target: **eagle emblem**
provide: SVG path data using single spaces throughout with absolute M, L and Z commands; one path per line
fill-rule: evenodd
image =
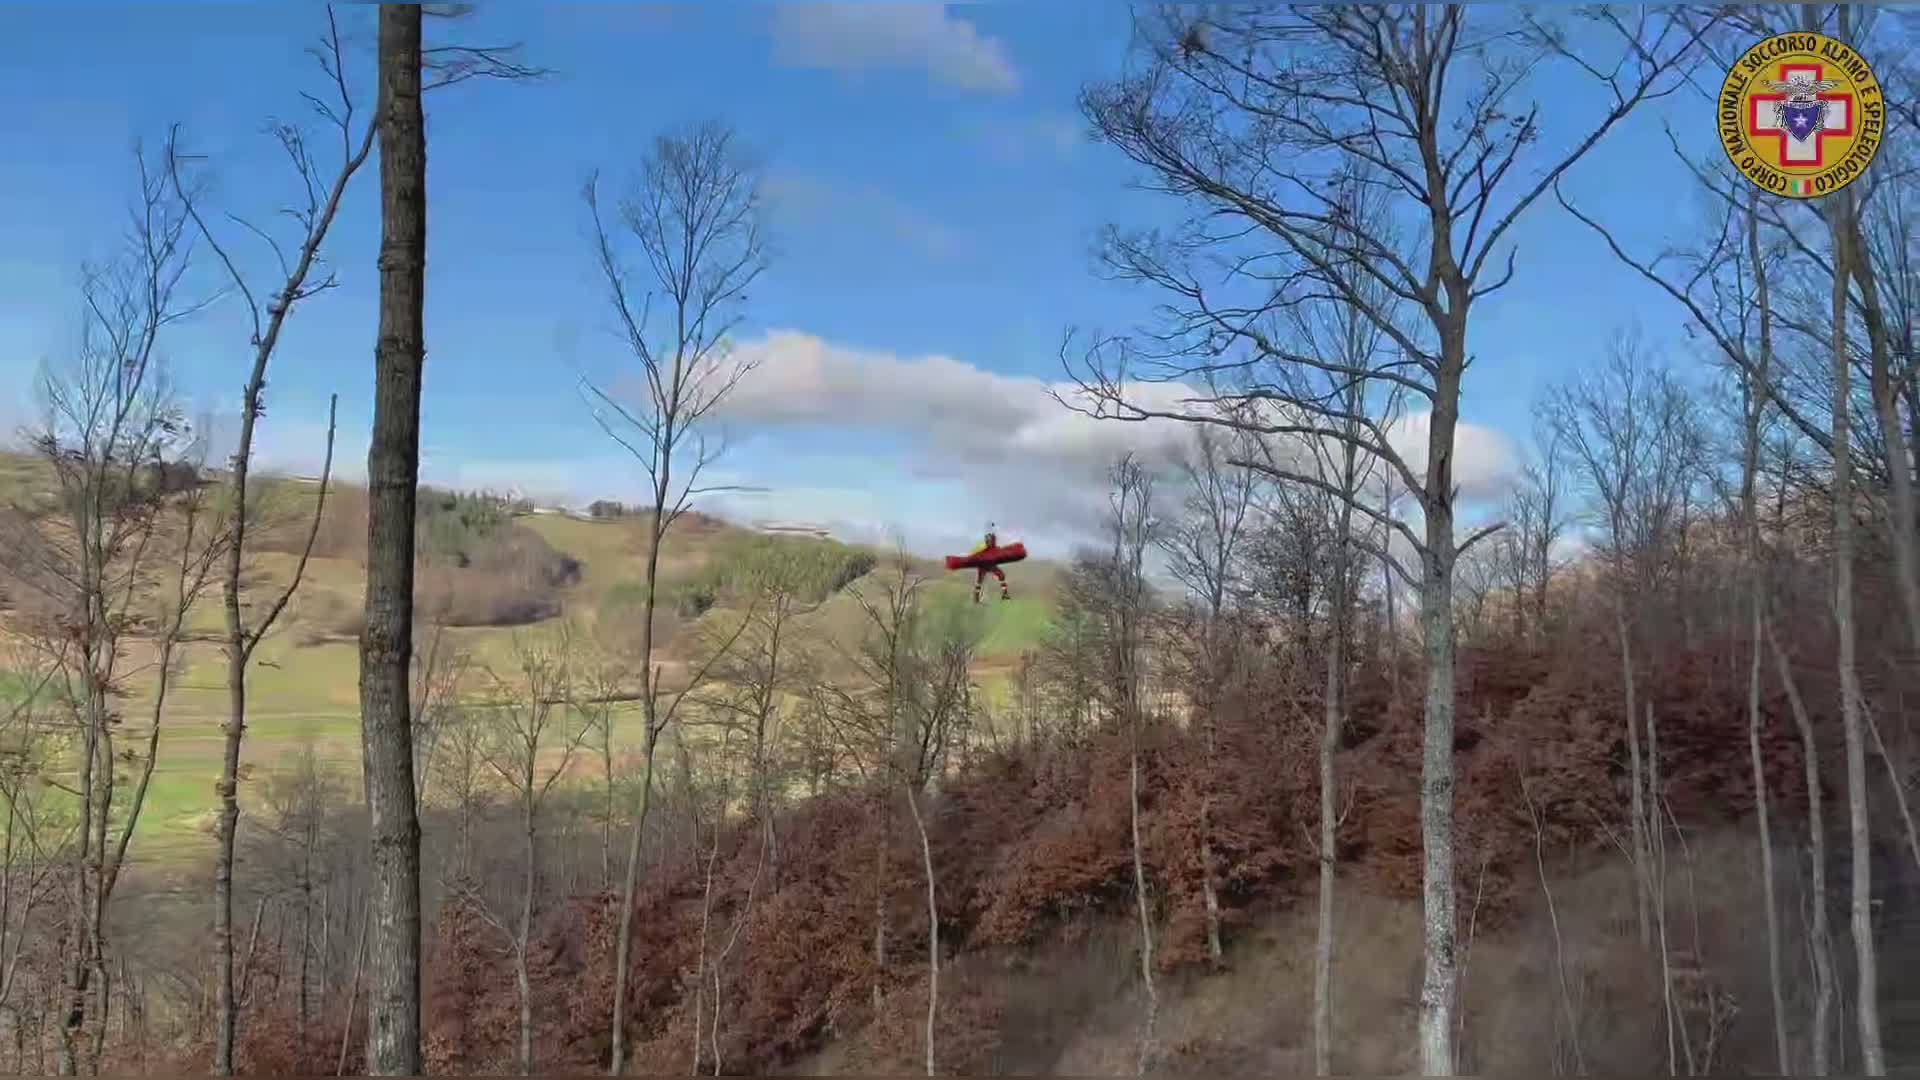
M 1786 81 L 1767 81 L 1773 92 L 1786 95 L 1785 100 L 1774 102 L 1774 121 L 1797 142 L 1805 142 L 1825 127 L 1829 103 L 1817 96 L 1838 86 L 1836 79 L 1815 79 L 1805 73 L 1796 73 Z

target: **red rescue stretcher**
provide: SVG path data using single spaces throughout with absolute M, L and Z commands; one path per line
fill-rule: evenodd
M 950 571 L 971 568 L 977 569 L 993 567 L 1024 560 L 1028 555 L 1023 543 L 1015 542 L 1010 544 L 994 546 L 966 556 L 945 556 L 945 566 Z

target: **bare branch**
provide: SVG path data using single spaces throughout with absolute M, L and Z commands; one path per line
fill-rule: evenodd
M 249 655 L 269 631 L 301 584 L 321 526 L 329 488 L 337 423 L 337 393 L 330 396 L 329 417 L 323 461 L 315 504 L 305 541 L 289 582 L 273 600 L 254 628 L 246 637 L 243 652 Z

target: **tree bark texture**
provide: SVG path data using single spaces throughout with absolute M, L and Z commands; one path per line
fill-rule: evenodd
M 1136 710 L 1133 715 L 1134 745 L 1130 760 L 1130 822 L 1132 846 L 1132 864 L 1141 942 L 1140 967 L 1145 997 L 1145 1010 L 1137 1064 L 1137 1075 L 1146 1075 L 1153 1060 L 1158 1009 L 1158 996 L 1154 973 L 1154 948 L 1150 900 L 1144 868 L 1140 827 L 1140 788 L 1141 784 L 1138 736 L 1139 717 Z
M 1848 240 L 1855 208 L 1852 195 L 1844 190 L 1828 202 L 1834 250 L 1834 278 L 1832 291 L 1833 459 L 1833 609 L 1838 641 L 1838 667 L 1848 790 L 1852 890 L 1850 911 L 1857 981 L 1855 1013 L 1862 1053 L 1861 1064 L 1865 1075 L 1885 1075 L 1877 996 L 1878 970 L 1872 927 L 1872 876 L 1864 734 L 1861 715 L 1862 701 L 1857 666 L 1857 630 L 1854 616 L 1853 549 L 1854 488 L 1851 453 L 1851 357 L 1847 337 L 1850 265 L 1854 256 Z
M 918 805 L 918 796 L 910 786 L 907 792 L 907 800 L 920 843 L 927 898 L 927 912 L 929 923 L 929 979 L 927 1012 L 925 1022 L 925 1072 L 928 1077 L 936 1075 L 935 1035 L 939 997 L 940 955 L 941 944 L 939 931 L 936 880 L 927 829 Z
M 1455 1074 L 1454 1017 L 1457 995 L 1456 919 L 1454 822 L 1455 636 L 1452 613 L 1452 582 L 1455 559 L 1452 458 L 1458 417 L 1459 379 L 1465 364 L 1464 326 L 1450 330 L 1442 352 L 1462 361 L 1442 374 L 1430 419 L 1422 592 L 1423 639 L 1426 663 L 1421 794 L 1421 825 L 1423 860 L 1423 974 L 1418 1017 L 1419 1070 L 1426 1076 Z
M 1347 650 L 1349 559 L 1353 509 L 1352 499 L 1342 499 L 1334 548 L 1330 626 L 1325 681 L 1325 710 L 1318 765 L 1320 795 L 1318 913 L 1316 935 L 1313 1011 L 1314 1058 L 1316 1075 L 1331 1075 L 1332 1000 L 1338 812 L 1335 762 L 1344 723 Z M 1344 451 L 1343 488 L 1353 491 L 1355 450 L 1349 445 Z
M 1637 719 L 1636 684 L 1631 643 L 1631 627 L 1626 615 L 1625 570 L 1623 565 L 1616 619 L 1616 625 L 1621 654 L 1624 703 L 1625 740 L 1629 751 L 1630 809 L 1630 834 L 1636 902 L 1636 923 L 1642 947 L 1652 945 L 1652 890 L 1650 882 L 1650 840 L 1647 829 L 1648 814 L 1645 795 L 1645 772 Z M 1614 535 L 1620 537 L 1622 532 L 1616 528 Z
M 1767 578 L 1758 513 L 1757 491 L 1761 430 L 1767 400 L 1764 389 L 1771 377 L 1772 321 L 1768 273 L 1759 239 L 1758 189 L 1749 192 L 1746 219 L 1746 253 L 1753 277 L 1759 320 L 1758 354 L 1742 372 L 1743 421 L 1741 498 L 1750 599 L 1751 655 L 1748 692 L 1749 748 L 1755 787 L 1756 823 L 1761 860 L 1762 894 L 1766 923 L 1771 1017 L 1778 1071 L 1783 1075 L 1792 1073 L 1780 955 L 1780 938 L 1773 840 L 1761 742 L 1762 723 L 1761 698 L 1763 684 Z
M 1835 983 L 1831 957 L 1831 931 L 1828 910 L 1827 856 L 1820 754 L 1811 720 L 1799 691 L 1787 656 L 1769 619 L 1764 630 L 1801 739 L 1807 800 L 1807 815 L 1810 853 L 1811 937 L 1809 944 L 1814 970 L 1814 986 L 1809 1037 L 1811 1074 L 1821 1076 L 1830 1074 L 1829 1032 Z
M 374 1075 L 413 1075 L 422 1072 L 420 834 L 415 801 L 409 683 L 411 657 L 420 404 L 424 348 L 424 267 L 426 251 L 426 144 L 421 96 L 422 10 L 418 5 L 383 5 L 377 14 L 382 235 L 379 259 L 379 325 L 375 351 L 375 401 L 368 461 L 369 513 L 365 623 L 360 642 L 360 676 L 365 796 L 369 812 L 372 876 L 368 954 L 370 977 L 366 1068 Z
M 658 738 L 658 730 L 651 724 L 652 706 L 648 705 L 648 729 L 644 746 L 644 766 L 638 807 L 630 830 L 625 875 L 616 917 L 618 922 L 614 980 L 614 1009 L 612 1018 L 610 1075 L 620 1076 L 625 1066 L 625 1030 L 626 990 L 629 974 L 633 911 L 632 899 L 636 890 L 643 832 L 650 806 Z M 647 696 L 651 700 L 651 679 Z M 651 637 L 649 629 L 642 634 Z

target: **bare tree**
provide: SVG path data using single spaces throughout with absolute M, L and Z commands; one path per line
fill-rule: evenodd
M 1062 583 L 1051 627 L 1043 641 L 1036 661 L 1043 705 L 1040 712 L 1051 719 L 1045 734 L 1049 741 L 1068 746 L 1083 746 L 1100 717 L 1105 697 L 1105 621 L 1102 614 L 1110 594 L 1105 591 L 1104 571 L 1097 561 L 1077 556 Z
M 1129 732 L 1129 816 L 1131 857 L 1140 940 L 1140 969 L 1145 1002 L 1135 1073 L 1145 1075 L 1154 1059 L 1159 1003 L 1155 974 L 1153 919 L 1141 837 L 1141 746 L 1145 713 L 1141 698 L 1141 666 L 1145 644 L 1144 621 L 1149 600 L 1144 570 L 1144 553 L 1153 542 L 1157 523 L 1153 515 L 1153 477 L 1131 453 L 1116 463 L 1111 470 L 1108 519 L 1110 583 L 1114 590 L 1108 639 L 1114 683 L 1111 688 L 1117 710 Z
M 705 1004 L 712 932 L 715 869 L 718 863 L 725 831 L 727 806 L 731 796 L 732 767 L 731 742 L 734 732 L 723 727 L 719 747 L 707 747 L 713 758 L 702 771 L 713 775 L 712 817 L 711 838 L 703 863 L 703 883 L 697 959 L 693 981 L 692 1049 L 690 1073 L 700 1075 L 706 1048 Z M 695 782 L 686 749 L 686 730 L 695 723 L 691 719 L 672 732 L 694 838 L 697 845 L 702 823 L 700 785 Z M 717 1042 L 718 1032 L 716 1024 L 714 1035 Z
M 1554 551 L 1569 523 L 1564 449 L 1552 424 L 1536 424 L 1533 436 L 1533 454 L 1522 466 L 1517 482 L 1509 497 L 1506 517 L 1510 525 L 1500 538 L 1515 610 L 1516 626 L 1524 639 L 1530 632 L 1534 640 L 1543 640 L 1547 629 L 1548 595 L 1556 568 Z
M 815 674 L 799 640 L 795 619 L 816 609 L 826 583 L 811 578 L 808 563 L 784 545 L 757 551 L 729 584 L 732 593 L 749 599 L 748 614 L 738 640 L 727 650 L 714 634 L 708 651 L 719 658 L 712 681 L 720 690 L 696 696 L 721 733 L 718 774 L 715 817 L 705 871 L 700 954 L 696 970 L 694 1072 L 699 1073 L 705 1035 L 713 1075 L 721 1075 L 724 1065 L 722 1036 L 728 962 L 752 916 L 763 878 L 771 874 L 770 892 L 780 888 L 777 820 L 780 776 L 776 758 L 790 701 L 803 698 Z M 714 873 L 731 792 L 731 773 L 740 763 L 729 752 L 732 745 L 743 747 L 747 818 L 758 838 L 754 868 L 745 894 L 724 930 L 714 925 Z M 703 999 L 710 984 L 712 1001 L 711 1022 L 702 1031 Z M 724 941 L 716 951 L 709 945 L 717 934 Z
M 515 632 L 512 641 L 513 668 L 505 673 L 490 668 L 486 671 L 493 690 L 484 754 L 485 763 L 509 787 L 518 805 L 523 842 L 518 919 L 512 926 L 494 914 L 491 906 L 467 887 L 476 909 L 505 936 L 513 962 L 519 1001 L 518 1063 L 523 1076 L 533 1073 L 533 1000 L 527 959 L 540 895 L 540 858 L 539 825 L 546 798 L 566 770 L 591 728 L 571 707 L 570 662 L 573 640 L 570 625 L 563 620 L 552 633 Z
M 1920 502 L 1916 501 L 1913 454 L 1920 451 L 1920 413 L 1911 409 L 1920 402 L 1920 356 L 1913 347 L 1915 303 L 1920 300 L 1920 278 L 1914 274 L 1911 214 L 1911 149 L 1897 144 L 1891 161 L 1852 189 L 1845 201 L 1821 200 L 1830 238 L 1844 231 L 1847 257 L 1844 271 L 1836 248 L 1833 271 L 1852 281 L 1848 304 L 1865 335 L 1865 358 L 1872 427 L 1861 433 L 1863 446 L 1886 498 L 1884 524 L 1910 649 L 1920 650 Z M 1833 32 L 1857 51 L 1902 74 L 1902 61 L 1911 44 L 1908 34 L 1876 35 L 1877 10 L 1832 4 L 1830 24 L 1818 3 L 1801 6 L 1802 27 Z M 1911 131 L 1917 116 L 1890 111 L 1875 93 L 1862 94 L 1865 115 L 1893 130 Z
M 747 290 L 766 267 L 758 175 L 725 127 L 709 123 L 688 133 L 657 137 L 619 209 L 620 222 L 643 255 L 640 281 L 618 253 L 601 212 L 597 177 L 589 179 L 582 193 L 594 223 L 595 255 L 621 339 L 638 367 L 638 398 L 583 380 L 582 388 L 601 427 L 640 463 L 651 484 L 640 644 L 647 770 L 650 775 L 659 733 L 671 719 L 671 709 L 662 709 L 653 651 L 659 553 L 663 537 L 695 496 L 719 489 L 699 485 L 702 472 L 717 459 L 721 446 L 707 443 L 702 424 L 753 366 L 736 360 L 728 347 Z M 630 828 L 627 868 L 621 896 L 616 949 L 610 1071 L 619 1075 L 626 1063 L 625 1017 L 632 906 L 647 791 L 643 783 L 641 808 Z M 669 324 L 664 334 L 649 322 L 656 294 L 663 300 Z
M 1555 430 L 1596 501 L 1613 582 L 1614 618 L 1622 668 L 1625 736 L 1630 765 L 1630 827 L 1636 884 L 1636 914 L 1643 945 L 1652 943 L 1651 905 L 1658 900 L 1650 885 L 1650 832 L 1654 810 L 1645 803 L 1645 776 L 1637 718 L 1635 631 L 1672 570 L 1671 556 L 1681 528 L 1679 517 L 1686 491 L 1697 475 L 1702 436 L 1692 420 L 1695 406 L 1669 370 L 1651 361 L 1634 333 L 1617 334 L 1602 370 L 1557 388 L 1547 408 Z
M 298 940 L 295 950 L 295 1011 L 299 1041 L 304 1053 L 310 1040 L 315 994 L 323 1004 L 327 999 L 328 907 L 331 881 L 344 876 L 337 865 L 339 842 L 334 815 L 347 798 L 343 779 L 329 770 L 310 741 L 301 747 L 291 767 L 271 775 L 265 787 L 262 828 L 253 833 L 253 849 L 240 856 L 240 862 L 263 867 L 253 875 L 261 880 L 255 887 L 260 894 L 293 893 L 298 895 Z M 320 918 L 317 943 L 314 924 L 317 906 Z M 237 1028 L 240 999 L 236 994 L 235 1007 Z M 316 974 L 312 961 L 321 960 Z
M 1511 228 L 1542 193 L 1638 105 L 1679 88 L 1700 31 L 1648 11 L 1632 25 L 1605 11 L 1600 23 L 1625 38 L 1625 56 L 1613 67 L 1578 61 L 1600 78 L 1614 99 L 1584 137 L 1535 172 L 1524 165 L 1536 140 L 1535 110 L 1512 111 L 1544 53 L 1572 54 L 1539 28 L 1474 32 L 1465 6 L 1371 6 L 1232 11 L 1177 9 L 1141 21 L 1139 71 L 1086 93 L 1083 106 L 1098 135 L 1147 170 L 1151 186 L 1194 203 L 1196 216 L 1172 237 L 1121 243 L 1110 261 L 1119 273 L 1155 284 L 1170 297 L 1165 328 L 1146 346 L 1108 341 L 1092 350 L 1081 381 L 1102 417 L 1203 419 L 1197 413 L 1147 406 L 1128 388 L 1129 360 L 1143 360 L 1164 379 L 1227 371 L 1252 384 L 1242 393 L 1268 395 L 1271 384 L 1253 377 L 1259 365 L 1312 363 L 1277 343 L 1266 327 L 1279 307 L 1329 296 L 1357 304 L 1399 354 L 1368 374 L 1429 408 L 1425 467 L 1418 471 L 1368 426 L 1360 450 L 1384 460 L 1424 515 L 1424 536 L 1403 522 L 1387 523 L 1419 552 L 1428 685 L 1422 786 L 1426 960 L 1419 1024 L 1422 1070 L 1432 1075 L 1452 1072 L 1456 981 L 1452 807 L 1453 678 L 1452 569 L 1464 543 L 1454 537 L 1454 447 L 1472 307 L 1512 278 Z M 1375 170 L 1389 210 L 1412 227 L 1418 251 L 1342 223 L 1330 181 L 1364 163 Z M 1342 438 L 1337 406 L 1272 394 L 1295 411 L 1268 432 Z M 1375 283 L 1419 314 L 1420 330 L 1366 305 L 1357 290 L 1362 282 Z M 1313 476 L 1287 476 L 1291 482 L 1332 486 Z M 1202 266 L 1225 280 L 1201 280 Z
M 1757 188 L 1751 193 L 1744 221 L 1745 249 L 1757 334 L 1756 363 L 1737 367 L 1741 392 L 1742 445 L 1740 504 L 1750 607 L 1751 651 L 1748 692 L 1749 750 L 1755 789 L 1756 825 L 1761 858 L 1762 896 L 1766 921 L 1770 995 L 1777 1066 L 1782 1076 L 1791 1072 L 1780 961 L 1779 920 L 1775 890 L 1774 845 L 1761 739 L 1764 632 L 1767 588 L 1758 505 L 1759 469 L 1767 411 L 1766 387 L 1771 377 L 1773 334 L 1768 263 L 1762 251 L 1757 207 L 1760 195 Z
M 445 605 L 436 605 L 423 622 L 416 618 L 411 660 L 412 676 L 412 696 L 409 707 L 412 720 L 416 802 L 424 804 L 430 782 L 436 771 L 436 758 L 444 728 L 472 663 L 472 657 L 448 636 Z
M 936 618 L 922 597 L 926 583 L 902 547 L 897 547 L 884 576 L 876 575 L 853 594 L 864 618 L 859 643 L 844 652 L 853 674 L 844 684 L 817 680 L 810 687 L 818 709 L 873 792 L 880 827 L 875 849 L 874 978 L 872 993 L 875 1008 L 882 1002 L 889 943 L 886 910 L 892 798 L 904 794 L 919 844 L 928 915 L 928 1002 L 923 1041 L 926 1075 L 935 1075 L 941 944 L 936 873 L 927 825 L 926 792 L 943 774 L 952 749 L 965 741 L 971 701 L 971 663 L 984 628 L 975 608 L 962 608 Z
M 1819 746 L 1787 656 L 1775 634 L 1777 596 L 1760 536 L 1756 484 L 1766 414 L 1772 411 L 1784 420 L 1789 430 L 1827 453 L 1833 452 L 1832 432 L 1816 425 L 1820 403 L 1801 392 L 1806 377 L 1779 362 L 1777 327 L 1801 335 L 1813 349 L 1831 352 L 1831 340 L 1821 341 L 1818 328 L 1783 308 L 1774 280 L 1782 260 L 1762 242 L 1763 230 L 1814 267 L 1823 262 L 1786 219 L 1741 178 L 1722 168 L 1709 168 L 1688 160 L 1676 144 L 1675 152 L 1689 168 L 1713 209 L 1713 226 L 1705 242 L 1695 248 L 1675 247 L 1650 258 L 1629 254 L 1605 225 L 1576 208 L 1556 189 L 1561 205 L 1602 239 L 1621 263 L 1677 301 L 1689 316 L 1689 333 L 1702 333 L 1739 381 L 1742 397 L 1742 482 L 1740 495 L 1755 653 L 1749 675 L 1749 741 L 1759 803 L 1756 816 L 1763 853 L 1763 900 L 1773 921 L 1770 822 L 1758 749 L 1760 650 L 1770 651 L 1794 715 L 1805 766 L 1813 896 L 1826 896 L 1826 854 Z M 1828 1027 L 1833 984 L 1827 904 L 1813 903 L 1810 949 L 1815 967 L 1810 1040 L 1812 1072 L 1825 1076 L 1829 1067 Z M 1792 9 L 1743 8 L 1735 16 L 1763 35 L 1791 28 Z M 1784 1019 L 1777 972 L 1769 970 L 1774 995 L 1776 1056 L 1786 1072 Z M 1784 500 L 1793 463 L 1781 460 L 1777 492 Z M 1777 945 L 1769 942 L 1770 967 L 1776 962 Z
M 1653 819 L 1648 830 L 1649 858 L 1646 884 L 1653 897 L 1652 906 L 1659 960 L 1669 1075 L 1676 1075 L 1676 1036 L 1686 1031 L 1675 999 L 1667 907 L 1668 893 L 1664 817 L 1661 812 L 1664 790 L 1661 779 L 1658 730 L 1654 705 L 1650 700 L 1645 703 L 1646 765 L 1645 779 L 1648 809 Z
M 1562 1018 L 1566 1026 L 1568 1043 L 1574 1058 L 1577 1075 L 1584 1075 L 1586 1070 L 1580 1037 L 1580 1023 L 1568 988 L 1564 940 L 1561 930 L 1558 911 L 1546 871 L 1544 831 L 1540 814 L 1528 786 L 1526 769 L 1522 767 L 1517 770 L 1519 785 L 1533 831 L 1536 867 L 1554 938 L 1556 980 L 1558 987 Z
M 1209 426 L 1197 429 L 1193 449 L 1177 462 L 1186 487 L 1183 514 L 1160 530 L 1155 541 L 1167 558 L 1170 571 L 1202 606 L 1203 628 L 1198 642 L 1199 662 L 1192 681 L 1199 694 L 1198 708 L 1205 761 L 1199 781 L 1199 847 L 1209 960 L 1218 966 L 1223 958 L 1215 860 L 1212 846 L 1211 801 L 1218 737 L 1219 692 L 1227 677 L 1231 652 L 1223 616 L 1259 474 L 1253 470 L 1227 465 L 1228 457 L 1250 458 L 1258 451 L 1250 436 L 1240 432 L 1217 432 Z
M 452 705 L 444 711 L 436 728 L 436 751 L 432 761 L 434 787 L 442 797 L 451 800 L 455 816 L 453 852 L 448 856 L 451 866 L 443 872 L 452 881 L 468 879 L 473 875 L 473 839 L 476 820 L 490 798 L 488 754 L 489 730 L 484 707 L 476 703 Z
M 612 858 L 613 836 L 617 821 L 615 751 L 613 730 L 616 713 L 627 690 L 628 674 L 616 651 L 597 635 L 594 640 L 583 644 L 584 659 L 577 663 L 572 682 L 575 708 L 581 711 L 589 723 L 593 742 L 601 763 L 602 796 L 600 850 L 600 886 L 603 891 L 613 886 Z
M 1330 402 L 1342 415 L 1335 423 L 1347 434 L 1342 440 L 1306 439 L 1314 475 L 1328 483 L 1330 490 L 1306 492 L 1331 522 L 1328 612 L 1322 731 L 1318 759 L 1320 821 L 1317 840 L 1319 871 L 1314 997 L 1314 1050 L 1317 1075 L 1331 1075 L 1337 830 L 1340 817 L 1336 758 L 1346 720 L 1349 644 L 1357 587 L 1355 513 L 1373 479 L 1379 458 L 1359 454 L 1365 440 L 1364 419 L 1380 408 L 1365 373 L 1377 364 L 1384 341 L 1381 331 L 1355 304 L 1327 304 L 1294 309 L 1292 322 L 1302 350 L 1321 362 L 1301 376 L 1312 385 L 1296 387 L 1295 395 Z M 1353 184 L 1339 204 L 1352 221 L 1372 230 L 1386 229 L 1378 204 L 1365 189 Z M 1359 291 L 1384 312 L 1392 301 L 1378 289 L 1363 282 Z M 1281 469 L 1272 442 L 1262 442 L 1263 462 L 1270 469 Z M 1378 548 L 1384 557 L 1393 535 L 1382 529 Z M 1397 408 L 1397 395 L 1387 395 L 1386 411 Z M 1353 374 L 1332 374 L 1329 368 L 1346 368 Z
M 1789 659 L 1775 631 L 1776 612 L 1770 610 L 1764 630 L 1800 736 L 1808 806 L 1809 866 L 1809 894 L 1819 899 L 1811 904 L 1811 930 L 1807 944 L 1812 955 L 1814 982 L 1809 1034 L 1811 1074 L 1819 1076 L 1829 1075 L 1829 1029 L 1835 984 L 1832 963 L 1830 919 L 1828 913 L 1827 852 L 1820 758 L 1814 729 L 1795 680 Z
M 307 541 L 291 581 L 247 620 L 242 615 L 242 575 L 251 513 L 249 484 L 256 426 L 261 415 L 268 368 L 288 317 L 299 302 L 334 286 L 332 274 L 314 280 L 321 250 L 349 183 L 371 152 L 376 124 L 357 122 L 338 25 L 329 7 L 327 34 L 310 51 L 329 82 L 331 101 L 307 94 L 307 100 L 339 138 L 339 163 L 330 173 L 323 173 L 313 156 L 306 131 L 291 123 L 277 123 L 271 129 L 300 180 L 303 201 L 282 211 L 302 229 L 292 259 L 271 232 L 248 226 L 278 258 L 278 285 L 264 297 L 257 296 L 245 272 L 208 226 L 184 180 L 178 127 L 170 134 L 167 156 L 172 189 L 204 241 L 218 257 L 234 290 L 246 301 L 250 323 L 251 367 L 245 384 L 237 444 L 231 459 L 232 514 L 223 587 L 225 615 L 229 708 L 219 792 L 221 801 L 215 874 L 214 923 L 218 966 L 214 1074 L 232 1074 L 235 1031 L 232 930 L 233 851 L 239 816 L 237 783 L 247 704 L 246 670 L 254 652 L 298 588 L 319 529 L 331 473 L 334 421 L 330 407 L 326 457 Z
M 422 1069 L 420 837 L 411 708 L 415 533 L 419 462 L 421 388 L 425 357 L 426 139 L 422 92 L 479 78 L 524 79 L 544 74 L 512 60 L 513 47 L 424 46 L 422 16 L 455 17 L 468 13 L 458 5 L 385 5 L 378 10 L 376 125 L 381 179 L 380 299 L 374 361 L 375 398 L 368 456 L 368 555 L 359 676 L 365 796 L 369 815 L 373 873 L 367 957 L 370 970 L 367 1069 L 376 1075 L 415 1075 Z
M 1853 577 L 1855 496 L 1851 440 L 1852 364 L 1848 345 L 1849 297 L 1858 214 L 1854 191 L 1844 189 L 1824 201 L 1831 234 L 1833 269 L 1831 354 L 1833 387 L 1832 424 L 1833 608 L 1838 644 L 1837 666 L 1848 786 L 1851 863 L 1851 927 L 1855 950 L 1856 996 L 1855 1009 L 1864 1073 L 1883 1076 L 1886 1070 L 1878 1010 L 1878 967 L 1873 937 L 1871 843 L 1861 697 L 1858 669 Z M 1847 38 L 1848 12 L 1843 5 L 1839 11 L 1841 39 Z M 1814 22 L 1816 5 L 1807 5 L 1808 22 Z
M 903 545 L 897 545 L 884 578 L 877 574 L 854 594 L 864 616 L 862 638 L 846 657 L 855 671 L 851 687 L 823 681 L 813 685 L 821 716 L 831 724 L 850 761 L 873 792 L 878 829 L 875 844 L 873 879 L 874 897 L 873 980 L 869 994 L 874 1010 L 881 1008 L 888 965 L 887 907 L 894 784 L 908 739 L 903 729 L 904 699 L 911 685 L 911 636 L 924 579 L 915 571 Z
M 426 139 L 422 100 L 422 7 L 392 4 L 378 9 L 378 126 L 382 224 L 379 321 L 375 351 L 375 398 L 367 467 L 369 500 L 365 616 L 359 645 L 364 787 L 370 820 L 373 875 L 368 942 L 369 985 L 366 1068 L 376 1075 L 410 1075 L 422 1072 L 420 840 L 409 707 L 419 449 L 419 405 L 425 353 Z
M 0 517 L 0 539 L 13 607 L 46 668 L 35 708 L 72 734 L 79 753 L 61 784 L 79 818 L 62 875 L 68 903 L 62 928 L 59 1072 L 77 1074 L 90 1013 L 95 1024 L 84 1064 L 97 1072 L 113 965 L 108 956 L 106 915 L 141 815 L 157 759 L 164 711 L 188 614 L 202 594 L 223 541 L 201 477 L 202 447 L 176 406 L 159 355 L 168 329 L 203 309 L 208 301 L 187 299 L 184 283 L 190 264 L 189 223 L 165 181 L 136 151 L 139 185 L 121 252 L 107 264 L 87 269 L 83 283 L 84 313 L 78 350 L 70 362 L 44 365 L 39 383 L 44 413 L 30 443 L 53 477 L 48 498 L 10 505 Z M 146 743 L 120 748 L 122 698 L 143 674 L 152 677 L 153 703 Z M 117 792 L 117 766 L 137 762 L 139 778 L 131 793 Z
M 23 1050 L 18 1045 L 29 1019 L 20 991 L 23 960 L 32 962 L 29 944 L 50 938 L 41 915 L 59 900 L 61 866 L 72 839 L 71 830 L 61 828 L 60 815 L 48 806 L 63 794 L 48 777 L 58 763 L 62 746 L 50 712 L 52 683 L 59 670 L 52 660 L 25 647 L 10 651 L 5 666 L 24 682 L 0 692 L 0 799 L 6 803 L 3 846 L 0 850 L 0 1009 L 10 1014 L 16 1041 L 16 1069 L 25 1070 Z
M 751 614 L 735 647 L 721 654 L 712 640 L 708 652 L 719 657 L 712 676 L 718 691 L 698 695 L 696 701 L 717 717 L 718 724 L 747 747 L 748 813 L 761 835 L 761 857 L 769 859 L 774 889 L 778 890 L 780 878 L 777 821 L 780 781 L 776 759 L 786 703 L 801 696 L 814 675 L 799 642 L 797 621 L 818 608 L 826 583 L 809 579 L 809 564 L 792 552 L 774 546 L 751 559 L 734 589 L 751 598 Z

